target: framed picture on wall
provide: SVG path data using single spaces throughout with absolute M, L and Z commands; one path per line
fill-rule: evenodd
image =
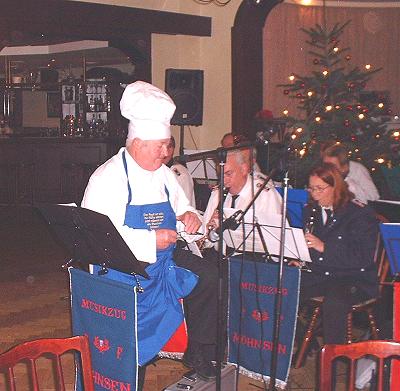
M 60 94 L 57 90 L 56 92 L 47 92 L 47 117 L 52 118 L 60 117 L 61 115 L 61 105 Z

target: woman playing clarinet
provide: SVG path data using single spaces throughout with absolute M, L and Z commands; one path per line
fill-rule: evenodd
M 322 309 L 323 315 L 323 333 L 324 343 L 337 344 L 345 343 L 346 335 L 346 317 L 352 305 L 370 298 L 378 297 L 378 289 L 377 272 L 374 260 L 374 253 L 378 231 L 378 222 L 373 212 L 368 206 L 353 200 L 354 196 L 349 190 L 339 171 L 331 164 L 323 164 L 311 171 L 308 190 L 310 194 L 311 202 L 306 207 L 304 213 L 306 232 L 305 236 L 312 261 L 310 267 L 311 273 L 302 273 L 300 296 L 301 304 L 310 297 L 325 296 Z

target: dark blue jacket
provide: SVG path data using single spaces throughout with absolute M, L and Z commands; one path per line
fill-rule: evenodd
M 311 248 L 310 253 L 313 262 L 310 266 L 315 281 L 333 280 L 342 283 L 347 283 L 356 285 L 370 297 L 376 297 L 378 293 L 377 269 L 374 260 L 374 256 L 378 232 L 378 222 L 371 208 L 359 204 L 355 202 L 350 202 L 333 213 L 333 219 L 330 224 L 324 225 L 322 221 L 321 206 L 309 204 L 305 208 L 303 216 L 305 227 L 312 217 L 314 222 L 313 234 L 322 240 L 326 246 L 323 254 Z

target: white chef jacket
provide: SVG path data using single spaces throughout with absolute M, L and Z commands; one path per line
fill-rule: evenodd
M 110 219 L 138 260 L 150 263 L 156 262 L 156 235 L 154 230 L 138 229 L 133 229 L 124 225 L 125 211 L 128 200 L 128 186 L 122 158 L 122 154 L 125 148 L 121 148 L 117 154 L 96 169 L 90 178 L 84 194 L 81 206 L 88 209 L 107 215 Z M 178 217 L 187 211 L 197 212 L 190 205 L 184 192 L 178 183 L 175 176 L 167 166 L 163 165 L 155 171 L 148 171 L 139 166 L 126 150 L 125 154 L 127 163 L 129 180 L 132 191 L 132 197 L 131 204 L 142 205 L 167 201 L 168 197 L 164 187 L 168 188 L 170 205 Z M 181 222 L 177 222 L 177 232 L 183 231 L 184 227 Z
M 253 207 L 255 215 L 259 220 L 265 220 L 261 217 L 273 214 L 281 214 L 282 198 L 273 185 L 270 180 L 256 200 L 254 205 L 249 210 L 246 215 L 253 216 Z M 244 186 L 238 194 L 240 196 L 236 199 L 234 208 L 244 211 L 245 210 L 255 194 L 263 183 L 263 179 L 259 177 L 255 178 L 248 174 L 247 180 Z M 209 222 L 214 212 L 218 207 L 219 197 L 219 190 L 215 188 L 212 192 L 205 212 L 203 216 L 203 228 L 204 232 L 207 232 L 206 226 Z M 224 207 L 231 207 L 232 199 L 232 195 L 228 193 L 225 200 Z M 245 246 L 251 248 L 251 244 Z M 253 188 L 252 181 L 254 181 L 254 190 Z
M 187 168 L 181 164 L 176 163 L 171 166 L 172 173 L 173 171 L 179 184 L 182 188 L 184 190 L 185 194 L 189 201 L 190 204 L 194 209 L 196 206 L 194 189 L 194 185 L 192 177 L 189 172 Z
M 349 172 L 345 179 L 349 187 L 349 189 L 355 196 L 355 198 L 365 204 L 370 200 L 374 201 L 380 198 L 378 191 L 375 185 L 367 168 L 362 165 L 361 163 L 353 161 L 349 161 Z

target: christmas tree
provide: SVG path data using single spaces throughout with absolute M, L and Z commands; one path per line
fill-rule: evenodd
M 301 118 L 287 117 L 287 127 L 292 131 L 286 134 L 285 142 L 292 161 L 295 167 L 296 185 L 301 187 L 306 183 L 309 170 L 319 157 L 319 145 L 331 139 L 344 144 L 349 148 L 350 159 L 359 161 L 373 172 L 382 164 L 391 166 L 399 163 L 396 149 L 399 139 L 399 132 L 387 131 L 385 125 L 391 115 L 389 98 L 386 94 L 367 90 L 368 82 L 379 69 L 373 69 L 367 64 L 364 70 L 350 65 L 349 48 L 340 48 L 340 36 L 351 21 L 341 24 L 337 24 L 331 29 L 318 25 L 309 29 L 300 29 L 308 35 L 307 43 L 310 48 L 309 53 L 313 58 L 314 69 L 309 76 L 301 76 L 294 73 L 289 77 L 290 83 L 281 85 L 284 94 L 298 102 L 297 107 L 301 113 Z

